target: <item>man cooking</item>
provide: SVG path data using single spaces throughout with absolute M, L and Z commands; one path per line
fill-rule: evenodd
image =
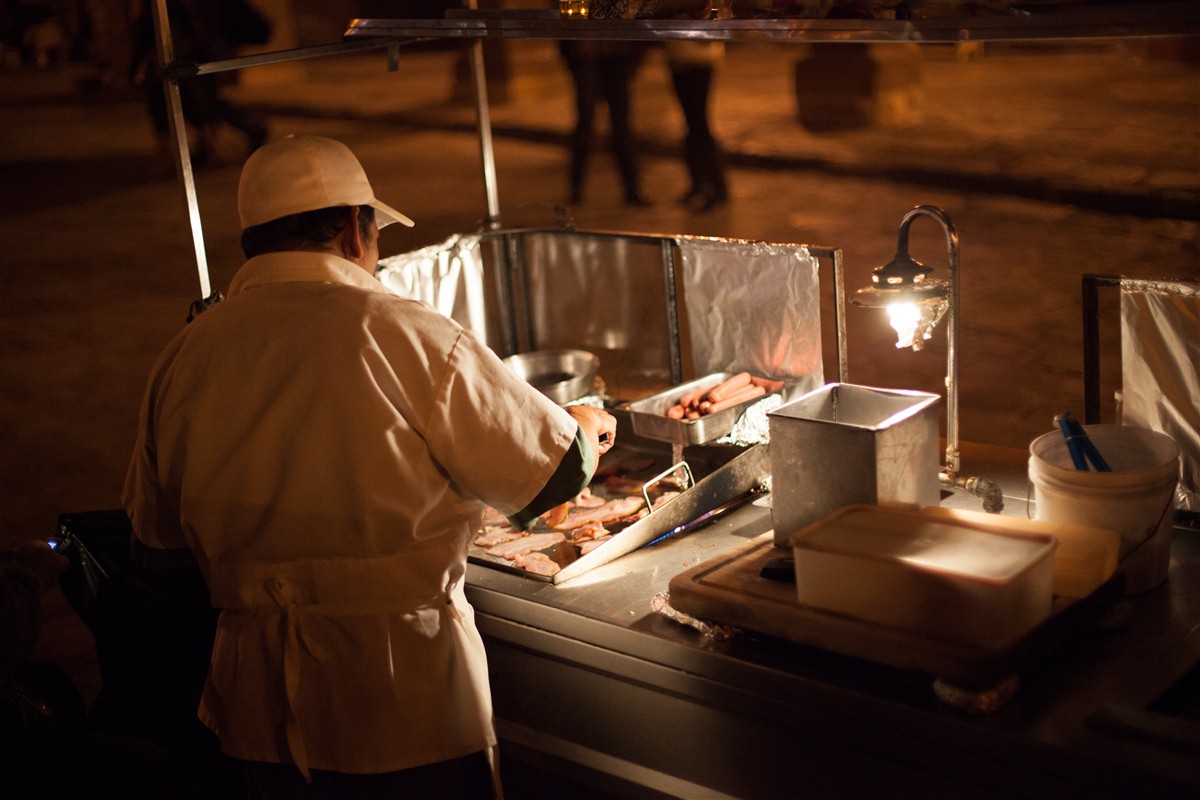
M 265 797 L 491 796 L 494 735 L 484 649 L 463 590 L 467 547 L 487 503 L 521 527 L 581 491 L 615 438 L 615 419 L 597 408 L 557 406 L 510 372 L 493 352 L 460 326 L 421 303 L 395 296 L 375 279 L 379 227 L 413 221 L 376 199 L 362 167 L 344 144 L 320 137 L 295 135 L 263 146 L 245 162 L 237 192 L 246 262 L 232 279 L 227 298 L 191 322 L 164 351 L 150 376 L 124 497 L 137 542 L 151 553 L 189 550 L 205 576 L 213 605 L 222 610 L 199 716 L 218 736 L 224 753 L 246 762 L 252 788 Z

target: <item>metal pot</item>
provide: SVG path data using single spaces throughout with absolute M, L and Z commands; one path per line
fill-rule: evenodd
M 514 355 L 504 359 L 506 365 L 535 388 L 558 404 L 565 404 L 592 393 L 599 364 L 599 357 L 587 351 L 564 349 L 539 351 Z

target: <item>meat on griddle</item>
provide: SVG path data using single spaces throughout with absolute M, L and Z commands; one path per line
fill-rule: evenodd
M 525 535 L 511 541 L 503 542 L 488 549 L 487 554 L 502 557 L 509 560 L 515 560 L 517 556 L 526 554 L 543 549 L 559 542 L 566 541 L 563 533 L 555 531 Z
M 605 524 L 616 522 L 635 513 L 645 504 L 640 496 L 630 496 L 611 500 L 596 508 L 573 511 L 559 524 L 554 526 L 555 530 L 564 531 L 570 531 L 590 522 Z
M 515 565 L 531 573 L 550 577 L 561 571 L 561 566 L 543 552 L 532 552 L 527 554 L 518 554 L 513 558 Z

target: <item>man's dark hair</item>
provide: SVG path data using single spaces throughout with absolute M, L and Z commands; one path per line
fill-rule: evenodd
M 287 216 L 245 229 L 242 234 L 241 245 L 246 258 L 272 252 L 319 249 L 336 238 L 350 214 L 351 206 L 334 206 Z M 359 208 L 358 223 L 360 233 L 365 238 L 375 217 L 375 208 L 362 204 Z

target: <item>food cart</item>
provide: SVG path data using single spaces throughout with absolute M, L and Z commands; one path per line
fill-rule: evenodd
M 476 242 L 484 312 L 481 332 L 503 356 L 565 346 L 597 351 L 623 396 L 603 396 L 620 418 L 622 440 L 654 454 L 656 469 L 704 463 L 690 479 L 688 501 L 633 536 L 614 558 L 594 559 L 555 582 L 473 558 L 468 570 L 468 592 L 489 651 L 497 725 L 506 754 L 619 796 L 772 797 L 954 796 L 959 797 L 1184 797 L 1200 791 L 1200 729 L 1196 721 L 1200 664 L 1200 555 L 1195 530 L 1177 529 L 1169 581 L 1154 591 L 1124 598 L 1120 583 L 1106 583 L 1087 599 L 1058 605 L 1049 621 L 1012 646 L 979 652 L 906 637 L 886 638 L 833 621 L 797 618 L 792 588 L 743 565 L 772 554 L 772 508 L 757 491 L 770 470 L 762 443 L 676 440 L 670 432 L 639 430 L 636 401 L 735 366 L 717 356 L 698 358 L 685 295 L 709 287 L 706 270 L 679 266 L 698 251 L 731 248 L 742 258 L 764 247 L 788 263 L 803 258 L 811 281 L 824 267 L 833 269 L 838 334 L 836 378 L 849 380 L 843 332 L 840 252 L 835 248 L 641 234 L 504 229 L 496 184 L 481 46 L 488 38 L 669 38 L 762 41 L 948 42 L 1200 33 L 1200 17 L 1191 3 L 1167 3 L 1059 10 L 1019 17 L 940 17 L 923 20 L 740 19 L 690 20 L 659 19 L 567 20 L 548 15 L 462 10 L 442 20 L 354 20 L 338 45 L 165 70 L 183 192 L 195 243 L 203 306 L 220 300 L 209 285 L 176 83 L 190 75 L 374 48 L 395 50 L 409 41 L 459 38 L 471 51 L 489 225 Z M 647 302 L 661 340 L 610 319 L 597 328 L 546 301 L 549 282 L 596 280 L 601 264 L 619 264 L 628 302 Z M 1025 452 L 967 445 L 973 464 L 1016 502 L 1026 496 Z M 824 380 L 824 364 L 750 364 L 804 392 Z M 173 64 L 164 2 L 156 3 L 163 63 Z M 726 613 L 690 614 L 678 598 L 704 596 Z M 979 498 L 955 491 L 941 501 L 947 507 L 976 507 Z M 722 506 L 728 510 L 694 530 L 677 529 Z M 788 306 L 781 310 L 803 318 L 804 307 Z

